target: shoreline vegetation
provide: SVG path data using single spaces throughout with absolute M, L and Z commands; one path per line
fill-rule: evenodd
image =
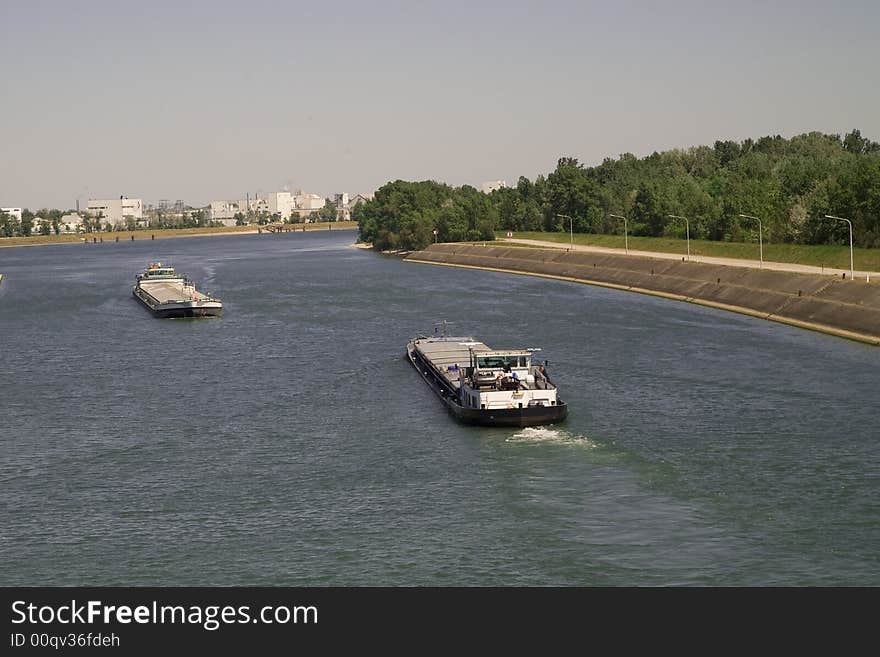
M 146 241 L 187 237 L 194 237 L 251 234 L 273 234 L 266 225 L 239 226 L 148 229 L 94 232 L 88 233 L 49 235 L 35 235 L 27 237 L 0 237 L 0 247 L 37 246 L 59 244 L 92 244 L 95 239 L 98 243 L 113 242 Z M 303 224 L 282 224 L 281 232 L 287 232 L 348 230 L 357 228 L 357 223 L 353 221 L 335 221 Z
M 640 159 L 628 152 L 587 167 L 571 157 L 560 157 L 555 170 L 531 180 L 522 175 L 511 188 L 500 182 L 486 194 L 467 184 L 457 188 L 434 180 L 387 182 L 370 200 L 356 207 L 351 217 L 359 222 L 360 240 L 383 252 L 418 251 L 433 243 L 494 241 L 497 235 L 529 233 L 533 239 L 567 242 L 572 231 L 577 239 L 620 248 L 625 231 L 633 248 L 674 253 L 685 252 L 688 237 L 695 254 L 758 259 L 758 241 L 763 242 L 765 260 L 849 268 L 849 245 L 859 248 L 853 255 L 861 261 L 859 268 L 876 270 L 880 239 L 880 145 L 854 130 L 845 136 L 812 132 L 786 139 L 778 135 L 657 152 Z

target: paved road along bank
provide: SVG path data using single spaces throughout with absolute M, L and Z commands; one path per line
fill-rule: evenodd
M 880 345 L 880 282 L 873 278 L 871 282 L 844 280 L 815 274 L 747 268 L 736 266 L 631 255 L 535 248 L 452 244 L 435 244 L 404 258 L 409 262 L 470 267 L 572 280 L 672 298 L 747 314 Z

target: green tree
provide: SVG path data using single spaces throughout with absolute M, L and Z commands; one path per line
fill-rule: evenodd
M 35 215 L 28 208 L 23 209 L 20 228 L 21 235 L 25 236 L 29 236 L 33 233 Z
M 10 214 L 0 209 L 0 237 L 11 237 L 15 236 L 18 227 L 16 219 Z
M 876 152 L 880 149 L 880 144 L 862 137 L 860 131 L 856 129 L 844 137 L 843 142 L 844 149 L 850 153 L 855 154 L 860 154 Z
M 329 222 L 337 220 L 337 206 L 331 199 L 327 198 L 325 200 L 325 205 L 318 211 L 317 215 L 320 221 L 324 221 Z
M 669 207 L 661 198 L 659 193 L 653 188 L 643 186 L 637 191 L 631 213 L 633 220 L 632 231 L 634 235 L 644 235 L 657 237 L 662 235 L 668 222 Z

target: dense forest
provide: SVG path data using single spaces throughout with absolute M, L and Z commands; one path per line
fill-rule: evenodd
M 714 145 L 657 152 L 641 159 L 627 153 L 617 159 L 607 158 L 598 166 L 586 167 L 571 157 L 560 158 L 554 171 L 533 181 L 521 176 L 516 186 L 484 194 L 467 185 L 457 188 L 433 181 L 413 182 L 393 181 L 379 189 L 372 200 L 358 207 L 352 218 L 360 222 L 360 239 L 382 249 L 419 249 L 434 241 L 492 240 L 495 230 L 532 231 L 569 231 L 584 233 L 622 233 L 622 221 L 611 214 L 626 216 L 630 235 L 684 237 L 685 223 L 668 215 L 688 217 L 691 238 L 740 242 L 757 236 L 757 222 L 739 215 L 756 215 L 763 224 L 763 241 L 809 244 L 848 243 L 849 233 L 846 223 L 825 218 L 826 214 L 852 219 L 854 245 L 880 248 L 880 146 L 855 130 L 843 137 L 814 132 L 786 139 L 776 135 L 742 141 L 716 141 Z

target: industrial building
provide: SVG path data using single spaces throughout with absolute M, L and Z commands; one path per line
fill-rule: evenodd
M 6 208 L 0 208 L 0 211 L 16 219 L 20 224 L 22 220 L 22 208 L 8 207 Z
M 137 221 L 142 220 L 144 205 L 142 199 L 133 199 L 121 196 L 117 199 L 88 199 L 87 213 L 93 218 L 101 217 L 102 223 L 109 223 L 115 226 L 123 224 L 128 217 Z

